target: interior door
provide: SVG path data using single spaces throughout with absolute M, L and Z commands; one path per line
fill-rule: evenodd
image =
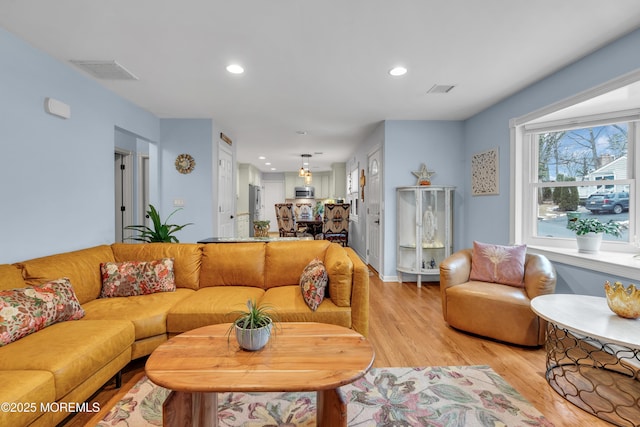
M 233 168 L 232 153 L 225 147 L 221 143 L 218 150 L 218 229 L 217 237 L 234 237 L 235 233 L 235 219 L 233 189 Z
M 115 197 L 114 201 L 115 217 L 115 231 L 114 242 L 124 242 L 132 233 L 124 228 L 133 224 L 133 182 L 131 158 L 131 152 L 116 150 L 114 156 L 114 193 Z
M 381 203 L 380 180 L 382 171 L 380 157 L 380 149 L 377 149 L 368 156 L 368 175 L 366 183 L 367 205 L 367 258 L 368 264 L 380 273 L 381 263 L 381 228 L 380 224 L 381 218 Z

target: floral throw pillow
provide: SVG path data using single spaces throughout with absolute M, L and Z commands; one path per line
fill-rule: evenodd
M 134 296 L 141 295 L 150 294 L 158 292 L 171 292 L 175 291 L 174 258 L 163 258 L 163 259 L 151 261 L 130 261 L 118 263 L 114 262 L 108 262 L 100 264 L 102 280 L 101 298 Z
M 41 285 L 0 291 L 0 346 L 3 346 L 55 323 L 70 320 L 76 320 L 82 318 L 85 314 L 77 298 L 68 278 L 61 278 Z
M 523 287 L 524 271 L 526 252 L 526 245 L 506 246 L 487 244 L 474 241 L 470 279 L 474 280 L 497 283 L 513 286 Z
M 325 292 L 328 282 L 328 277 L 326 269 L 323 263 L 320 259 L 316 258 L 309 263 L 305 268 L 300 278 L 300 285 L 303 299 L 312 311 L 316 311 L 318 307 L 324 299 Z

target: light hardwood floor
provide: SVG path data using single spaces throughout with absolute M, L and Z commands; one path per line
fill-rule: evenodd
M 383 282 L 372 274 L 370 288 L 370 339 L 374 346 L 376 354 L 375 367 L 409 366 L 489 365 L 517 390 L 557 427 L 592 426 L 608 426 L 612 425 L 585 412 L 566 401 L 550 388 L 544 377 L 545 365 L 545 353 L 543 348 L 532 349 L 505 344 L 474 336 L 452 329 L 443 321 L 438 283 L 424 283 L 419 290 L 414 283 Z M 124 372 L 122 390 L 128 390 L 144 369 L 144 359 L 132 362 Z M 106 408 L 109 400 L 120 393 L 110 382 L 91 400 Z M 79 414 L 63 423 L 64 426 L 77 427 L 86 425 L 92 419 L 92 414 Z

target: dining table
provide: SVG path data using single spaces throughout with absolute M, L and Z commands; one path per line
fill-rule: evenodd
M 296 219 L 296 224 L 306 226 L 306 232 L 312 235 L 315 239 L 317 235 L 321 235 L 323 231 L 323 222 L 322 218 L 301 216 L 297 216 Z

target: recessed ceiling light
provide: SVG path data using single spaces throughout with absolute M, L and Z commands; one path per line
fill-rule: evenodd
M 393 76 L 401 76 L 407 73 L 408 70 L 404 67 L 400 66 L 396 67 L 395 67 L 390 70 L 389 69 L 389 74 Z
M 271 168 L 269 169 L 273 171 L 277 170 L 275 167 L 273 167 Z
M 227 71 L 233 74 L 242 74 L 244 71 L 243 67 L 237 64 L 231 64 L 226 67 L 226 69 Z
M 265 162 L 265 165 L 269 166 L 270 164 L 271 166 L 271 162 Z
M 260 160 L 264 160 L 267 158 L 264 156 L 259 156 L 258 159 Z

